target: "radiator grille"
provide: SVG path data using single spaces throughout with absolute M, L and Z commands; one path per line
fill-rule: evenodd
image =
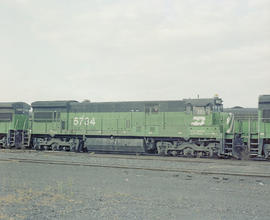
M 0 113 L 0 121 L 12 121 L 12 113 Z
M 53 119 L 53 112 L 35 112 L 34 115 L 34 121 L 52 121 Z

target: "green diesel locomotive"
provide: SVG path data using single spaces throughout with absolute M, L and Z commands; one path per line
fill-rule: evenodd
M 141 101 L 119 102 L 78 102 L 73 100 L 63 101 L 38 101 L 32 103 L 31 115 L 29 115 L 30 106 L 25 103 L 0 103 L 0 147 L 9 148 L 23 148 L 27 147 L 39 150 L 95 151 L 109 152 L 142 153 L 177 156 L 208 157 L 216 156 L 221 157 L 234 157 L 238 158 L 251 157 L 262 157 L 269 158 L 270 154 L 270 95 L 261 95 L 259 99 L 259 107 L 254 109 L 237 107 L 224 110 L 221 98 L 217 97 L 209 99 L 188 99 L 169 101 Z
M 261 95 L 260 97 L 259 95 L 258 115 L 258 135 L 259 149 L 258 153 L 261 157 L 262 154 L 265 158 L 269 158 L 270 154 L 270 95 Z
M 29 147 L 30 143 L 29 124 L 29 114 L 30 106 L 27 104 L 23 102 L 8 102 L 4 103 L 0 103 L 0 147 L 5 148 L 25 148 Z
M 185 99 L 181 101 L 150 101 L 128 102 L 109 102 L 99 103 L 67 101 L 36 102 L 32 103 L 33 113 L 32 128 L 33 142 L 36 149 L 70 150 L 131 152 L 140 153 L 155 153 L 164 155 L 207 156 L 220 155 L 224 154 L 223 144 L 224 132 L 230 128 L 232 121 L 226 122 L 231 114 L 222 112 L 223 107 L 221 98 L 216 97 L 212 99 Z

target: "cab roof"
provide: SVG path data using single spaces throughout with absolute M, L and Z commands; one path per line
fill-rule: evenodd
M 78 101 L 72 100 L 58 100 L 60 101 L 56 100 L 58 101 L 36 101 L 30 104 L 34 108 L 44 108 L 48 107 L 49 108 L 63 108 L 68 107 L 70 103 L 76 102 Z
M 30 105 L 24 102 L 0 102 L 0 108 L 8 109 L 6 108 L 12 109 L 16 109 L 20 108 L 21 109 L 25 109 L 29 110 L 30 109 Z

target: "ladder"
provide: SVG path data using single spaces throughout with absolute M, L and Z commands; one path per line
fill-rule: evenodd
M 231 139 L 225 138 L 224 143 L 224 155 L 228 156 L 232 156 L 233 141 L 233 139 Z
M 250 151 L 249 150 L 250 154 L 250 157 L 254 157 L 258 156 L 259 152 L 259 139 L 257 138 L 250 138 L 250 149 L 249 147 Z
M 259 156 L 259 132 L 252 132 L 251 129 L 251 118 L 249 117 L 248 140 L 248 148 L 250 157 L 255 157 Z
M 8 131 L 7 140 L 7 147 L 10 148 L 14 146 L 15 146 L 15 130 L 10 130 Z
M 31 136 L 30 132 L 27 130 L 23 130 L 22 133 L 22 148 L 28 148 L 29 147 L 31 138 L 30 139 Z

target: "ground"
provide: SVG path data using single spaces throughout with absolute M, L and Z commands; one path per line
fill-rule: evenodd
M 15 161 L 0 161 L 0 219 L 132 219 L 211 219 L 215 220 L 222 219 L 269 219 L 270 178 L 223 175 L 206 175 L 190 173 L 138 170 L 126 169 L 104 168 L 84 166 L 24 163 L 19 163 Z M 91 161 L 91 157 L 81 156 L 77 154 L 73 156 L 61 156 L 61 160 L 81 161 Z M 224 163 L 212 161 L 211 166 L 224 171 Z M 28 158 L 30 153 L 13 153 L 12 157 Z M 196 166 L 188 162 L 172 162 L 172 166 L 178 163 L 185 167 Z M 50 157 L 41 153 L 35 153 L 34 158 Z M 267 169 L 256 162 L 255 169 Z M 1 154 L 0 158 L 11 157 L 10 154 Z M 162 166 L 157 162 L 152 162 L 153 166 Z M 237 160 L 233 166 L 237 169 Z M 239 161 L 239 170 L 243 167 Z M 121 163 L 130 162 L 123 159 Z M 202 166 L 198 162 L 197 166 Z

